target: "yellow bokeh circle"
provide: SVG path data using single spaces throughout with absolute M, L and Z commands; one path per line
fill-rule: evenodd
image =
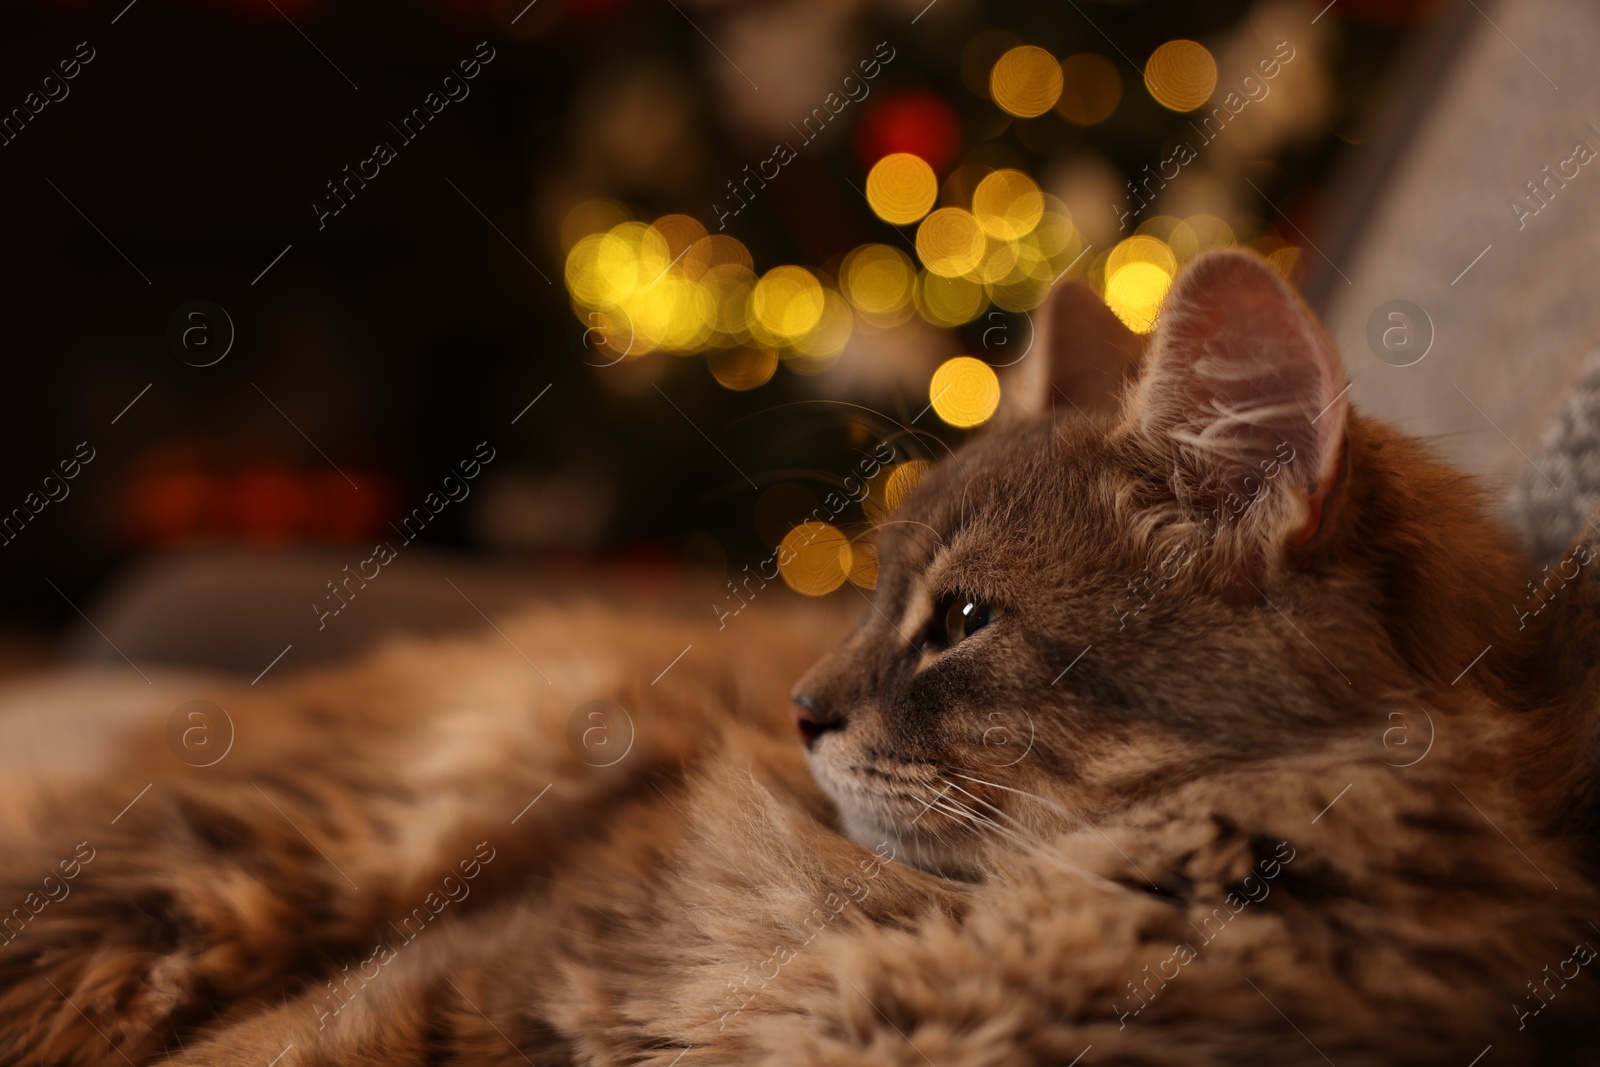
M 749 303 L 752 328 L 765 335 L 762 339 L 775 344 L 790 345 L 811 331 L 821 319 L 824 309 L 823 290 L 816 277 L 804 268 L 786 265 L 773 268 L 760 278 L 750 293 Z
M 1001 391 L 998 379 L 992 368 L 982 361 L 969 356 L 959 356 L 946 361 L 934 372 L 929 389 L 930 403 L 937 415 L 948 424 L 962 429 L 979 425 L 992 416 L 999 403 Z
M 830 524 L 808 520 L 793 528 L 785 535 L 778 549 L 778 562 L 781 575 L 790 588 L 805 595 L 820 596 L 838 589 L 849 577 L 854 563 L 852 545 L 842 532 Z
M 869 171 L 866 181 L 866 196 L 873 211 L 883 220 L 898 225 L 909 225 L 921 219 L 932 209 L 938 194 L 938 182 L 933 170 L 922 158 L 910 153 L 894 153 L 881 158 Z
M 1105 295 L 1106 305 L 1135 333 L 1148 333 L 1153 326 L 1162 301 L 1172 281 L 1171 275 L 1159 266 L 1145 261 L 1129 262 L 1113 272 L 1108 271 Z
M 916 245 L 919 256 L 929 271 L 947 277 L 955 277 L 966 274 L 978 266 L 987 250 L 984 233 L 977 219 L 970 213 L 960 208 L 940 208 L 925 218 L 917 230 Z
M 1157 48 L 1146 63 L 1144 74 L 1145 86 L 1157 102 L 1174 111 L 1183 112 L 1197 109 L 1209 99 L 1217 84 L 1217 69 L 1214 59 L 1205 47 L 1192 40 L 1178 39 L 1166 43 Z
M 1020 117 L 1034 117 L 1042 114 L 1054 106 L 1062 91 L 1063 81 L 1061 66 L 1048 50 L 1030 45 L 1023 45 L 1008 50 L 995 64 L 990 73 L 990 93 L 996 104 L 1010 114 Z
M 1143 262 L 1157 266 L 1170 276 L 1176 274 L 1177 260 L 1169 246 L 1159 238 L 1148 234 L 1137 234 L 1120 242 L 1111 250 L 1105 265 L 1105 274 L 1108 279 L 1129 263 Z
M 961 325 L 976 319 L 987 306 L 988 300 L 986 289 L 981 283 L 962 276 L 947 277 L 924 271 L 918 278 L 917 309 L 924 319 L 933 325 L 947 328 Z
M 909 257 L 896 248 L 879 244 L 869 244 L 857 248 L 847 255 L 841 266 L 841 285 L 851 303 L 865 316 L 880 321 L 900 321 L 911 302 L 915 284 L 916 270 Z
M 852 563 L 849 573 L 849 580 L 856 586 L 866 589 L 874 589 L 877 583 L 879 562 L 876 545 L 870 541 L 858 540 L 852 544 Z
M 707 363 L 711 372 L 720 385 L 732 391 L 748 391 L 759 387 L 771 379 L 779 363 L 776 353 L 768 349 L 735 348 L 730 350 L 712 350 L 707 353 Z
M 1017 239 L 1034 230 L 1043 215 L 1044 201 L 1039 186 L 1027 175 L 1015 169 L 1000 169 L 989 174 L 980 181 L 973 195 L 972 212 L 982 230 L 991 237 L 1007 241 Z
M 915 459 L 898 464 L 890 471 L 886 480 L 882 496 L 882 505 L 886 514 L 891 513 L 898 508 L 916 487 L 933 464 L 929 460 Z

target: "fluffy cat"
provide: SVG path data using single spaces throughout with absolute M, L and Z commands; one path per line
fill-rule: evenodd
M 500 638 L 395 648 L 365 664 L 260 691 L 215 690 L 238 722 L 237 759 L 167 773 L 114 826 L 106 822 L 158 762 L 155 738 L 103 786 L 53 803 L 47 839 L 7 849 L 0 901 L 23 901 L 80 839 L 94 850 L 63 897 L 26 914 L 0 947 L 0 1062 L 23 1064 L 570 1064 L 1324 1064 L 1582 1062 L 1600 1006 L 1593 775 L 1597 597 L 1575 552 L 1570 593 L 1547 612 L 1512 611 L 1532 574 L 1471 483 L 1403 436 L 1346 409 L 1343 371 L 1320 326 L 1270 267 L 1243 253 L 1209 253 L 1183 269 L 1147 346 L 1081 286 L 1057 288 L 1040 339 L 1009 385 L 1001 424 L 935 468 L 879 532 L 881 580 L 858 628 L 828 653 L 825 620 L 791 605 L 744 615 L 727 631 L 602 607 L 541 607 Z M 602 696 L 632 709 L 632 749 L 606 768 L 588 764 L 565 736 L 573 707 Z M 701 653 L 646 681 L 686 641 Z

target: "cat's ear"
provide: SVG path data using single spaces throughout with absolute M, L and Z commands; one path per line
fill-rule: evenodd
M 1272 524 L 1290 543 L 1303 544 L 1318 533 L 1331 489 L 1339 480 L 1345 458 L 1346 382 L 1341 362 L 1317 320 L 1281 276 L 1261 258 L 1241 251 L 1215 251 L 1196 258 L 1179 274 L 1162 305 L 1144 375 L 1125 412 L 1126 422 L 1140 439 L 1173 463 L 1182 483 L 1208 503 L 1222 503 L 1235 518 L 1266 494 L 1275 502 L 1258 517 Z
M 1138 374 L 1145 347 L 1145 338 L 1129 330 L 1084 281 L 1072 279 L 1056 283 L 1041 306 L 1028 316 L 1033 325 L 1032 342 L 1026 353 L 1006 376 L 1002 392 L 1001 420 L 1009 422 L 1048 413 L 1054 406 L 1072 405 L 1084 414 L 1117 412 L 1124 389 Z

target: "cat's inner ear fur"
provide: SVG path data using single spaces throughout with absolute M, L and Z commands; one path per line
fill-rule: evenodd
M 1143 376 L 1124 413 L 1124 426 L 1176 475 L 1175 484 L 1198 504 L 1225 503 L 1236 518 L 1251 510 L 1249 521 L 1294 544 L 1304 544 L 1318 532 L 1331 489 L 1338 483 L 1344 461 L 1347 414 L 1345 372 L 1323 329 L 1290 286 L 1262 258 L 1240 251 L 1217 251 L 1198 256 L 1178 276 L 1162 305 Z
M 1120 409 L 1123 392 L 1138 375 L 1147 339 L 1129 330 L 1084 281 L 1072 279 L 1055 284 L 1040 307 L 1029 315 L 1034 329 L 1030 348 L 1007 375 L 1002 394 L 1001 420 L 1012 421 L 1044 414 L 1058 407 L 1074 407 L 1084 415 L 1114 413 Z

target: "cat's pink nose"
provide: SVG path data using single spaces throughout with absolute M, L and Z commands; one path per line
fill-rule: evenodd
M 792 708 L 793 715 L 800 737 L 809 751 L 821 736 L 828 732 L 842 728 L 845 724 L 842 718 L 830 716 L 823 713 L 818 702 L 810 695 L 802 694 L 794 697 Z

